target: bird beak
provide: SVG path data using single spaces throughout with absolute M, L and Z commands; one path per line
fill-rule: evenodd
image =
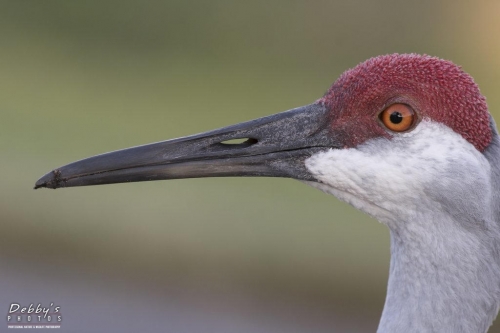
M 45 175 L 36 182 L 35 189 L 43 187 L 54 188 L 169 179 L 209 177 L 246 176 L 284 177 L 310 181 L 314 179 L 304 165 L 304 160 L 319 151 L 339 146 L 328 132 L 327 109 L 319 104 L 312 104 L 284 112 L 208 132 L 107 153 L 85 159 L 60 167 Z M 229 143 L 235 139 L 243 139 L 242 143 Z

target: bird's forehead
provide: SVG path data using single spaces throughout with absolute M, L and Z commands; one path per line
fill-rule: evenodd
M 390 136 L 380 125 L 376 119 L 378 113 L 393 103 L 404 103 L 409 105 L 418 113 L 421 118 L 443 123 L 462 136 L 480 151 L 484 151 L 491 141 L 492 135 L 489 122 L 489 115 L 485 99 L 473 79 L 458 66 L 448 61 L 433 57 L 411 54 L 394 54 L 372 58 L 343 73 L 327 92 L 319 101 L 330 109 L 332 127 L 336 130 L 340 130 L 347 139 L 346 146 L 355 146 L 371 138 L 385 136 Z

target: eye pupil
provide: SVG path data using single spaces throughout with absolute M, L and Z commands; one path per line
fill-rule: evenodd
M 390 121 L 394 124 L 398 124 L 402 122 L 403 120 L 403 116 L 400 112 L 396 111 L 392 113 L 391 113 L 390 117 Z

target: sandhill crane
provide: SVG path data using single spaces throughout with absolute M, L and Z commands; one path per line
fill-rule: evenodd
M 498 313 L 500 300 L 500 139 L 493 119 L 489 114 L 486 102 L 472 78 L 453 63 L 435 57 L 410 54 L 393 54 L 372 58 L 343 73 L 322 98 L 312 104 L 262 118 L 204 133 L 103 154 L 75 162 L 54 170 L 37 181 L 35 188 L 53 188 L 183 178 L 235 176 L 257 176 L 294 178 L 333 195 L 372 216 L 389 227 L 391 236 L 391 259 L 387 295 L 378 332 L 486 332 Z M 247 139 L 242 144 L 228 144 L 231 139 Z

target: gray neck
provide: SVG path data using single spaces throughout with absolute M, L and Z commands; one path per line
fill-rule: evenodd
M 466 198 L 463 193 L 456 193 L 452 199 L 460 204 L 452 210 L 446 211 L 431 196 L 427 205 L 435 205 L 434 209 L 420 212 L 415 216 L 399 224 L 399 228 L 391 227 L 391 257 L 390 274 L 386 301 L 378 331 L 379 333 L 398 332 L 427 332 L 482 333 L 486 332 L 497 315 L 500 303 L 500 144 L 497 134 L 484 154 L 491 164 L 491 190 L 476 191 Z M 484 202 L 491 201 L 485 209 L 477 209 L 477 202 Z
M 490 240 L 473 237 L 458 229 L 448 233 L 443 237 L 434 237 L 422 242 L 422 238 L 416 239 L 419 230 L 412 230 L 402 234 L 391 230 L 391 260 L 389 281 L 386 301 L 378 332 L 424 332 L 485 333 L 498 313 L 500 290 L 500 271 L 498 246 L 487 244 Z M 441 219 L 435 222 L 447 225 L 449 221 Z

